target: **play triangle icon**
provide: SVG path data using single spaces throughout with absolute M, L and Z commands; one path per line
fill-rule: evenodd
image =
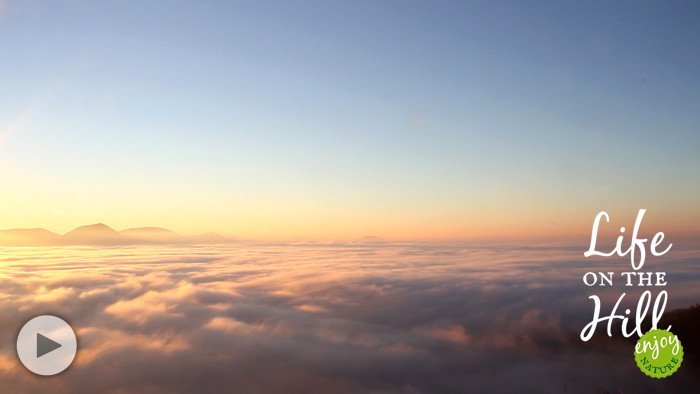
M 61 347 L 62 345 L 54 341 L 39 333 L 37 333 L 37 359 Z

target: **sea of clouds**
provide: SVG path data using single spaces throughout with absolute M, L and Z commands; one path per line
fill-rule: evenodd
M 614 392 L 662 392 L 691 390 L 699 385 L 698 374 L 689 366 L 667 379 L 652 379 L 642 374 L 634 363 L 632 344 L 603 336 L 586 344 L 579 339 L 580 329 L 591 320 L 593 307 L 588 295 L 599 294 L 606 314 L 625 288 L 618 282 L 614 288 L 587 288 L 580 279 L 588 270 L 630 271 L 627 258 L 592 261 L 583 257 L 582 247 L 487 244 L 407 243 L 379 243 L 375 244 L 242 244 L 206 247 L 42 248 L 0 248 L 0 392 L 102 392 L 387 393 L 517 392 L 588 393 L 600 388 Z M 78 336 L 79 350 L 72 367 L 55 377 L 37 377 L 22 367 L 15 352 L 15 336 L 26 321 L 39 314 L 54 314 L 70 322 Z M 687 307 L 699 301 L 698 250 L 674 251 L 660 260 L 648 259 L 645 269 L 667 272 L 668 310 Z M 635 308 L 640 290 L 627 291 L 626 307 Z

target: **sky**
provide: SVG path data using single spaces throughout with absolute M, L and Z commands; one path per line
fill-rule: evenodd
M 646 208 L 650 233 L 661 230 L 687 236 L 700 234 L 700 157 L 700 5 L 696 2 L 499 2 L 329 1 L 309 2 L 127 1 L 121 2 L 0 0 L 0 228 L 42 227 L 62 233 L 84 224 L 103 222 L 115 228 L 162 226 L 184 234 L 212 231 L 245 239 L 355 239 L 369 234 L 389 239 L 443 239 L 562 238 L 589 235 L 594 216 L 603 209 L 630 228 L 639 208 Z

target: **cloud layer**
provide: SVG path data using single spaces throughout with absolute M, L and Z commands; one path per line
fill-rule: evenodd
M 169 392 L 322 393 L 509 392 L 589 392 L 601 387 L 611 391 L 650 392 L 698 387 L 690 366 L 670 379 L 652 381 L 635 368 L 630 344 L 604 337 L 583 345 L 578 338 L 579 331 L 591 318 L 592 304 L 587 295 L 598 294 L 609 309 L 625 289 L 621 283 L 612 288 L 587 289 L 580 279 L 585 272 L 596 270 L 629 271 L 629 262 L 585 260 L 578 248 L 434 244 L 335 245 L 250 245 L 206 247 L 58 248 L 0 248 L 2 266 L 0 286 L 0 392 Z M 51 378 L 36 378 L 20 365 L 14 350 L 14 338 L 23 324 L 33 316 L 47 313 L 60 316 L 71 323 L 78 334 L 79 351 L 74 363 L 66 372 Z M 648 261 L 646 269 L 668 271 L 669 309 L 688 306 L 698 300 L 697 251 L 680 251 L 662 261 Z M 633 310 L 640 290 L 628 291 L 625 303 Z

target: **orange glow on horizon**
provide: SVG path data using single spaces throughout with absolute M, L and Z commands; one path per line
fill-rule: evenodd
M 585 212 L 559 219 L 551 217 L 499 215 L 489 218 L 484 215 L 469 218 L 465 215 L 449 219 L 443 218 L 392 218 L 352 217 L 346 214 L 322 217 L 297 217 L 290 215 L 283 217 L 262 216 L 236 217 L 232 214 L 230 221 L 205 216 L 189 219 L 185 216 L 134 220 L 127 217 L 119 217 L 111 220 L 98 218 L 72 219 L 65 217 L 55 217 L 45 220 L 24 221 L 19 219 L 3 221 L 2 229 L 19 228 L 43 228 L 56 233 L 63 234 L 79 226 L 101 222 L 119 231 L 129 228 L 142 227 L 163 227 L 184 235 L 193 235 L 211 232 L 242 240 L 275 241 L 351 241 L 371 236 L 390 241 L 414 240 L 439 241 L 468 240 L 482 241 L 493 240 L 536 240 L 587 241 L 590 237 L 593 220 L 597 212 Z M 640 235 L 649 237 L 661 230 L 669 237 L 691 238 L 699 233 L 699 222 L 695 215 L 660 217 L 659 212 L 648 211 L 640 230 Z M 637 211 L 621 213 L 617 211 L 609 211 L 611 223 L 601 223 L 599 236 L 613 241 L 619 234 L 619 227 L 624 226 L 631 231 Z

